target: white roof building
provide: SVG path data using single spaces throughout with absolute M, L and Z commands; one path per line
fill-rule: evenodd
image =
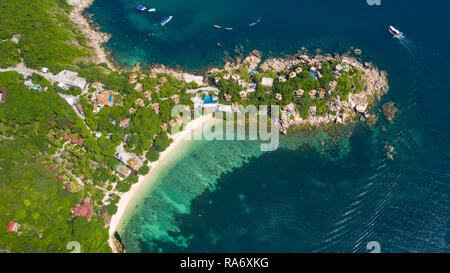
M 275 81 L 271 78 L 262 78 L 261 83 L 264 87 L 272 87 L 273 85 L 273 81 Z
M 69 87 L 73 87 L 78 88 L 82 90 L 84 89 L 86 85 L 86 81 L 84 78 L 78 77 L 78 73 L 76 72 L 71 71 L 67 70 L 63 70 L 56 75 L 55 82 L 59 82 L 58 86 L 64 86 L 65 88 Z

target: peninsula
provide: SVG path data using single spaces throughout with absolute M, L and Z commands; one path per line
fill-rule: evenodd
M 387 74 L 370 63 L 362 63 L 357 57 L 348 55 L 309 55 L 305 50 L 291 57 L 262 59 L 261 53 L 255 51 L 243 60 L 210 70 L 203 75 L 194 75 L 162 67 L 126 69 L 118 69 L 102 46 L 109 36 L 96 31 L 82 13 L 94 0 L 68 0 L 67 4 L 61 1 L 45 0 L 34 1 L 32 8 L 26 0 L 6 2 L 0 10 L 9 17 L 0 23 L 0 133 L 0 182 L 1 191 L 0 226 L 4 226 L 6 233 L 0 237 L 0 250 L 15 252 L 70 252 L 69 242 L 76 241 L 80 243 L 82 252 L 111 252 L 124 251 L 115 234 L 127 213 L 130 202 L 173 151 L 177 149 L 188 134 L 212 118 L 208 115 L 185 125 L 180 117 L 172 118 L 171 111 L 174 106 L 183 105 L 189 110 L 206 108 L 210 111 L 239 112 L 239 106 L 280 105 L 281 117 L 278 121 L 281 133 L 288 133 L 288 128 L 299 126 L 321 126 L 332 123 L 340 124 L 362 120 L 375 121 L 377 115 L 370 111 L 388 90 Z M 16 2 L 30 11 L 32 20 L 29 24 L 20 24 L 15 9 Z M 181 125 L 185 130 L 175 135 L 170 134 L 172 127 Z M 41 33 L 40 40 L 33 31 Z

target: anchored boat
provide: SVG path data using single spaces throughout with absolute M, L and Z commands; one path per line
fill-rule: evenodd
M 161 22 L 161 26 L 163 26 L 172 20 L 173 16 L 170 16 L 168 17 Z
M 390 33 L 394 35 L 394 37 L 398 38 L 402 38 L 404 37 L 403 33 L 398 30 L 392 26 L 389 26 L 389 29 Z
M 142 5 L 138 5 L 137 9 L 140 11 L 145 11 L 147 8 L 146 7 Z
M 156 12 L 156 9 L 154 8 L 150 8 L 152 9 L 148 9 L 148 12 Z
M 215 28 L 221 29 L 222 27 L 218 25 L 214 25 Z

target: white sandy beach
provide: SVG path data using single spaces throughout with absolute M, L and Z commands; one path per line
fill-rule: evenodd
M 185 127 L 183 131 L 171 136 L 174 141 L 171 144 L 165 151 L 161 153 L 158 161 L 149 163 L 150 170 L 148 174 L 144 176 L 140 176 L 138 183 L 134 184 L 129 191 L 123 194 L 122 195 L 118 204 L 118 211 L 112 216 L 109 229 L 109 244 L 113 251 L 113 252 L 117 252 L 114 244 L 112 238 L 122 223 L 128 215 L 131 203 L 137 196 L 140 193 L 151 186 L 149 183 L 156 181 L 150 179 L 158 170 L 161 166 L 161 163 L 169 158 L 183 143 L 183 141 L 195 131 L 200 129 L 205 124 L 214 119 L 211 115 L 204 115 L 188 123 Z

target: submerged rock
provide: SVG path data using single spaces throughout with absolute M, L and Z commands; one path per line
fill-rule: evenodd
M 382 107 L 383 113 L 386 119 L 391 123 L 393 123 L 393 120 L 398 112 L 398 110 L 396 107 L 394 102 L 386 102 Z
M 373 114 L 369 116 L 367 120 L 367 125 L 372 128 L 378 121 L 379 119 L 377 115 Z

